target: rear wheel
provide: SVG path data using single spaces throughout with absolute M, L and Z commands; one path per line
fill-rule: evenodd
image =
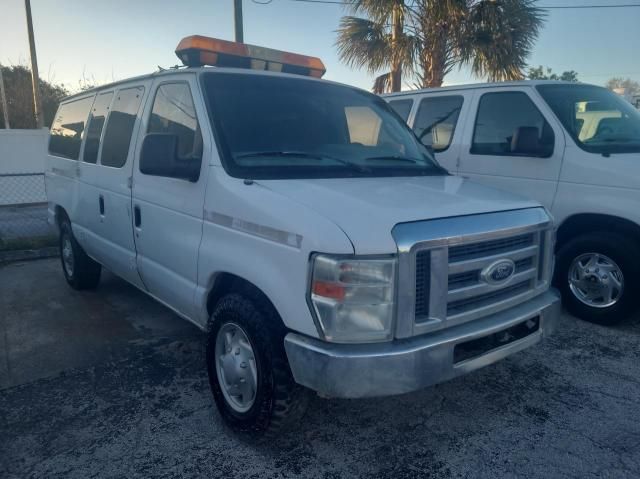
M 213 395 L 221 415 L 227 425 L 236 432 L 247 433 L 257 437 L 272 436 L 301 418 L 304 414 L 311 392 L 295 382 L 291 373 L 284 348 L 284 337 L 286 331 L 273 307 L 258 294 L 230 294 L 223 297 L 214 308 L 207 346 L 207 363 L 210 383 Z
M 72 229 L 68 219 L 64 219 L 60 225 L 60 254 L 63 272 L 67 283 L 73 288 L 79 290 L 96 288 L 99 282 L 101 273 L 101 265 L 89 257 L 78 243 L 73 235 Z
M 640 285 L 640 249 L 637 243 L 621 235 L 615 233 L 595 232 L 576 237 L 565 244 L 558 253 L 555 281 L 557 286 L 562 292 L 566 308 L 577 317 L 591 322 L 608 325 L 614 324 L 624 319 L 637 310 L 640 304 L 639 299 L 634 294 Z

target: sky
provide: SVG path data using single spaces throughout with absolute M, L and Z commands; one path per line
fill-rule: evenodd
M 167 67 L 180 63 L 173 52 L 179 40 L 184 36 L 198 34 L 233 40 L 233 0 L 31 0 L 33 19 L 40 76 L 46 80 L 65 84 L 70 91 L 77 91 L 83 82 L 102 84 L 157 70 L 158 66 Z M 599 84 L 614 76 L 629 77 L 640 82 L 640 8 L 548 10 L 547 20 L 529 60 L 531 66 L 544 65 L 556 71 L 576 70 L 581 81 Z M 341 5 L 304 3 L 287 0 L 272 0 L 267 4 L 255 3 L 262 0 L 243 0 L 245 42 L 320 57 L 328 68 L 325 78 L 369 89 L 374 77 L 363 71 L 353 70 L 340 63 L 335 46 L 336 32 L 341 17 L 347 13 Z M 0 63 L 6 65 L 29 64 L 29 52 L 23 0 L 0 0 Z M 538 6 L 581 5 L 596 5 L 638 3 L 630 0 L 539 0 Z M 453 72 L 445 78 L 446 85 L 481 81 L 464 68 Z

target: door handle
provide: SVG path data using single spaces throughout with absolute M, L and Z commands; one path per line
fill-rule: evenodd
M 104 199 L 103 195 L 99 195 L 99 209 L 100 215 L 104 215 L 105 212 Z
M 141 214 L 140 207 L 137 205 L 135 205 L 134 208 L 134 222 L 135 226 L 139 228 L 141 225 Z

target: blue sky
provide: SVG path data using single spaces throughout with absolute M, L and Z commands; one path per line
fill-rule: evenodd
M 173 52 L 180 38 L 193 34 L 201 34 L 232 40 L 233 36 L 232 0 L 31 0 L 40 73 L 43 78 L 65 84 L 72 90 L 77 90 L 83 77 L 92 82 L 103 83 L 153 71 L 159 66 L 174 66 L 178 61 Z M 541 64 L 559 71 L 574 69 L 582 81 L 601 84 L 614 75 L 640 80 L 640 8 L 550 10 L 546 23 L 529 61 L 534 66 Z M 345 9 L 338 5 L 304 3 L 287 0 L 273 0 L 269 5 L 260 5 L 250 0 L 244 0 L 245 42 L 317 56 L 323 59 L 327 67 L 326 78 L 366 88 L 370 87 L 373 78 L 365 72 L 351 70 L 339 62 L 334 45 L 336 28 Z M 2 15 L 0 19 L 0 62 L 6 65 L 28 63 L 28 49 L 23 0 L 2 0 Z M 539 6 L 634 3 L 621 0 L 540 0 Z M 446 83 L 462 83 L 482 80 L 473 77 L 464 69 L 447 75 Z

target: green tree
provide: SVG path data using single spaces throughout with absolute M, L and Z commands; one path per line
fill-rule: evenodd
M 558 80 L 563 81 L 578 82 L 578 73 L 573 70 L 565 71 L 560 74 L 553 72 L 551 68 L 541 66 L 535 67 L 530 67 L 527 74 L 527 78 L 533 80 Z
M 354 0 L 347 3 L 352 14 L 365 14 L 367 18 L 352 16 L 345 16 L 341 19 L 338 31 L 337 47 L 340 59 L 352 68 L 364 68 L 372 74 L 388 68 L 389 72 L 377 77 L 374 86 L 374 90 L 387 91 L 401 91 L 402 73 L 412 74 L 415 60 L 414 55 L 416 51 L 415 38 L 407 33 L 404 27 L 411 12 L 403 0 Z
M 382 75 L 375 80 L 373 91 L 378 92 L 401 89 L 397 83 L 392 84 L 389 80 L 394 70 L 400 63 L 402 72 L 413 76 L 418 87 L 441 87 L 446 75 L 455 68 L 465 65 L 470 67 L 474 75 L 494 81 L 523 79 L 526 60 L 537 37 L 544 20 L 542 10 L 536 7 L 533 0 L 416 0 L 409 2 L 397 0 L 354 0 L 347 5 L 353 14 L 365 14 L 367 18 L 348 16 L 342 18 L 338 32 L 337 46 L 340 59 L 351 67 L 366 68 L 371 74 L 390 68 L 391 72 Z M 399 15 L 402 20 L 399 27 L 395 19 Z M 393 16 L 393 11 L 402 13 Z
M 605 86 L 610 90 L 619 89 L 624 89 L 625 93 L 631 96 L 640 95 L 640 82 L 636 81 L 629 78 L 624 79 L 620 77 L 615 77 L 608 80 Z
M 20 129 L 27 129 L 36 128 L 34 112 L 31 73 L 28 68 L 19 65 L 9 67 L 1 66 L 4 79 L 10 124 L 11 128 Z M 40 78 L 40 90 L 45 126 L 50 126 L 56 113 L 60 99 L 69 94 L 62 85 L 54 85 Z M 5 128 L 1 103 L 0 105 L 0 128 Z

